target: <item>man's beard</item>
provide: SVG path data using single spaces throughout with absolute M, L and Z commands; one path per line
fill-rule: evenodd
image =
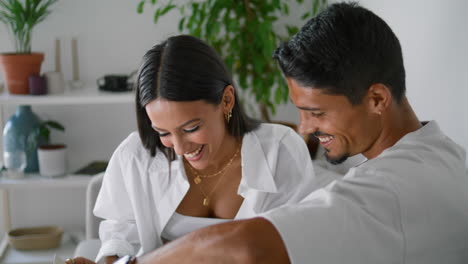
M 340 164 L 347 160 L 350 155 L 348 154 L 350 153 L 346 153 L 336 158 L 331 158 L 327 155 L 330 150 L 326 148 L 323 149 L 325 149 L 325 153 L 324 154 L 328 162 L 334 165 Z M 321 136 L 333 136 L 331 135 L 318 130 L 313 133 L 313 135 L 317 138 Z
M 329 157 L 328 153 L 329 151 L 328 149 L 324 149 L 327 151 L 324 154 L 326 158 L 326 160 L 330 163 L 334 165 L 337 165 L 342 163 L 347 160 L 350 155 L 347 153 L 344 154 L 338 157 L 334 158 Z

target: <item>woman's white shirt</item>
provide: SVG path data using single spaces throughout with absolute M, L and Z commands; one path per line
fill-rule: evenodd
M 189 189 L 189 183 L 180 157 L 170 162 L 160 151 L 152 158 L 141 143 L 138 133 L 132 132 L 120 145 L 113 154 L 105 174 L 102 187 L 98 196 L 94 210 L 95 215 L 104 219 L 100 224 L 99 235 L 103 243 L 96 259 L 98 263 L 104 256 L 119 255 L 140 255 L 162 246 L 161 232 Z M 313 191 L 324 186 L 337 178 L 338 174 L 322 170 L 318 174 L 314 173 L 308 150 L 302 138 L 288 127 L 272 124 L 261 124 L 258 129 L 244 135 L 241 152 L 242 176 L 238 192 L 244 199 L 235 219 L 249 218 L 285 204 L 297 203 Z

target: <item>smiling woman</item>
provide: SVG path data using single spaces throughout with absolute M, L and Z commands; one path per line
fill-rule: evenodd
M 213 48 L 195 37 L 182 35 L 172 37 L 150 49 L 144 56 L 139 72 L 136 90 L 136 112 L 138 124 L 138 133 L 134 132 L 120 144 L 110 161 L 94 211 L 95 215 L 105 219 L 100 226 L 100 235 L 102 246 L 95 261 L 105 260 L 110 263 L 120 256 L 146 253 L 199 228 L 236 219 L 248 218 L 286 204 L 297 203 L 313 191 L 335 179 L 336 175 L 326 174 L 315 175 L 307 148 L 302 138 L 291 129 L 282 125 L 262 124 L 248 117 L 241 106 L 232 80 L 223 62 Z M 79 258 L 76 263 L 82 263 L 83 259 Z

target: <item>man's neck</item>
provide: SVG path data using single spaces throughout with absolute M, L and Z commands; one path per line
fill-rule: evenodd
M 389 110 L 382 114 L 381 125 L 382 129 L 380 135 L 369 150 L 363 154 L 369 159 L 375 158 L 386 149 L 394 145 L 403 137 L 407 134 L 415 131 L 422 127 L 420 122 L 405 96 L 400 103 L 393 102 Z

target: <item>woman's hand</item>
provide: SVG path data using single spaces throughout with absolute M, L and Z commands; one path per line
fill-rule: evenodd
M 87 259 L 83 257 L 78 257 L 74 258 L 68 259 L 65 261 L 67 264 L 97 264 L 94 261 Z
M 87 259 L 83 257 L 75 257 L 77 258 L 67 259 L 65 262 L 68 264 L 96 264 L 94 261 Z M 105 262 L 106 264 L 110 264 L 114 262 L 118 259 L 118 256 L 109 256 L 105 257 Z

